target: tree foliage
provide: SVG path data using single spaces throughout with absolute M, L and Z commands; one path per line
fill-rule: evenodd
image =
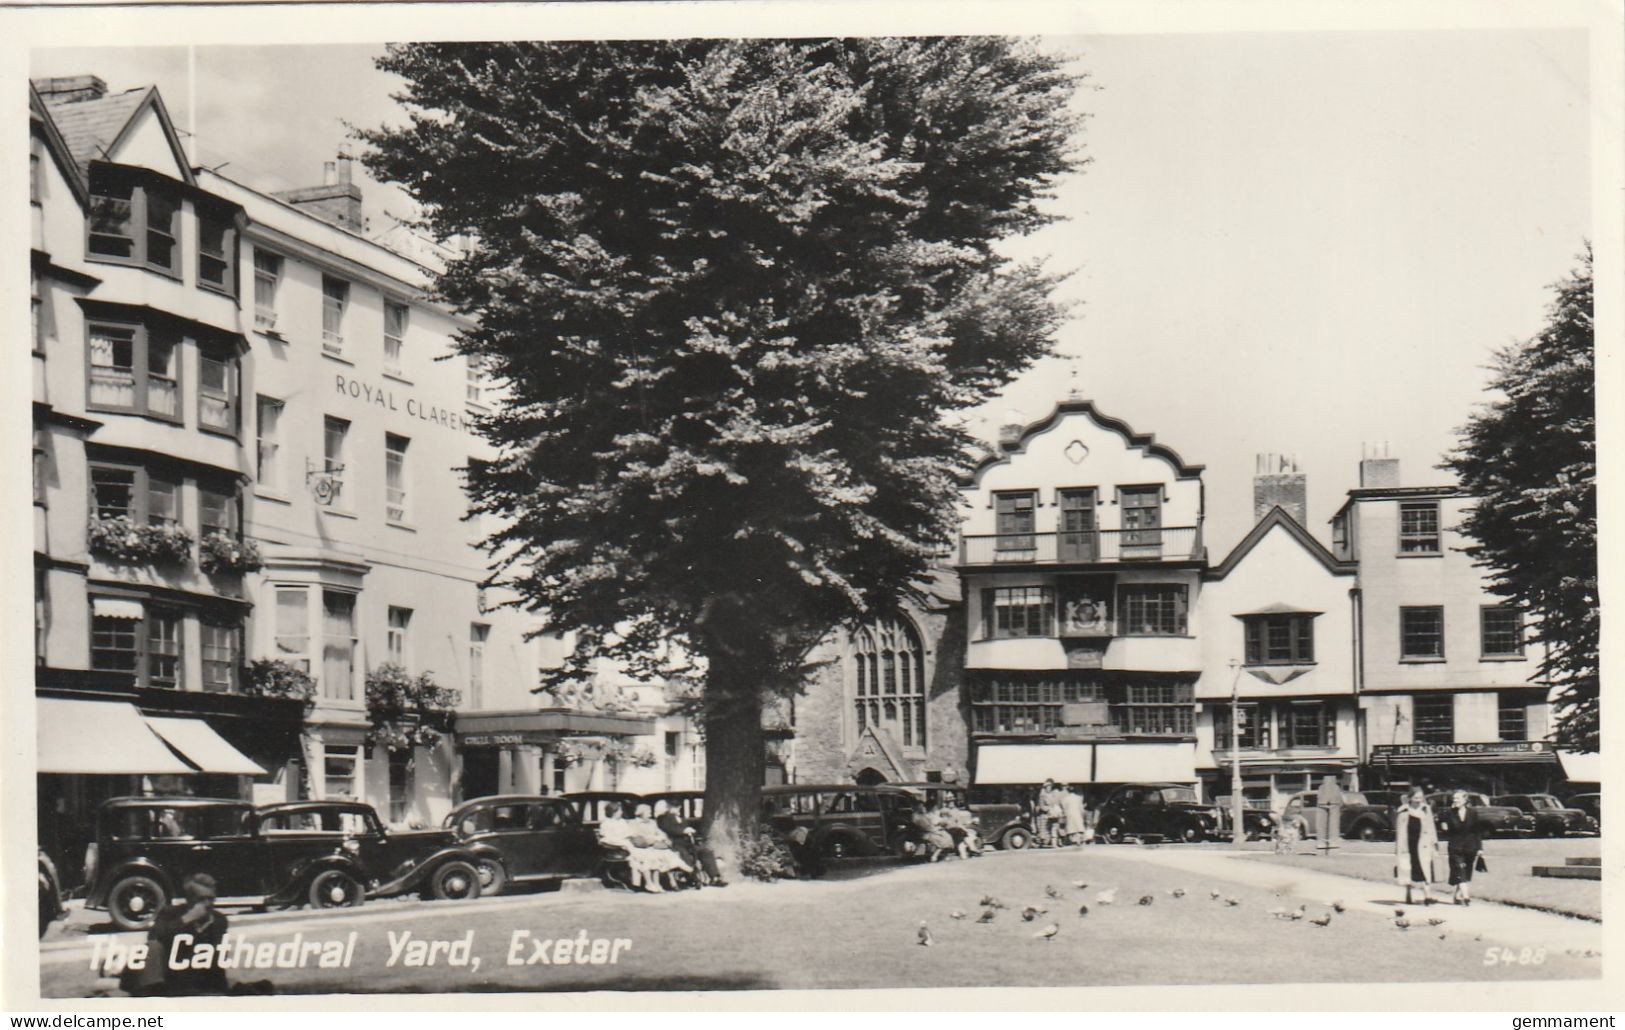
M 1491 571 L 1491 590 L 1535 615 L 1532 635 L 1547 648 L 1539 676 L 1557 687 L 1555 740 L 1582 750 L 1597 751 L 1599 730 L 1599 640 L 1594 362 L 1592 258 L 1589 244 L 1580 256 L 1581 265 L 1556 285 L 1547 325 L 1532 339 L 1496 353 L 1492 386 L 1504 396 L 1476 413 L 1460 431 L 1461 441 L 1444 464 L 1478 500 L 1461 528 L 1475 541 L 1465 550 Z
M 1053 276 L 999 255 L 996 242 L 1046 224 L 1040 204 L 1057 177 L 1083 164 L 1073 144 L 1081 119 L 1069 106 L 1081 78 L 1028 42 L 998 38 L 407 45 L 392 47 L 378 64 L 403 78 L 408 125 L 365 132 L 368 168 L 412 193 L 433 236 L 473 241 L 438 282 L 442 298 L 479 321 L 460 341 L 507 389 L 507 403 L 480 426 L 500 456 L 470 471 L 474 504 L 506 525 L 487 543 L 508 584 L 577 643 L 559 678 L 586 677 L 595 658 L 611 657 L 642 677 L 673 675 L 679 654 L 704 658 L 706 724 L 713 782 L 725 768 L 760 783 L 761 744 L 744 726 L 759 719 L 763 691 L 795 690 L 805 652 L 835 625 L 898 603 L 957 531 L 957 483 L 971 440 L 951 420 L 1048 352 L 1062 312 L 1050 298 Z

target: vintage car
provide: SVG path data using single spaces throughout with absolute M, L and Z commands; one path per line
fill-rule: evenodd
M 1513 794 L 1493 797 L 1493 804 L 1513 808 L 1532 817 L 1535 823 L 1534 836 L 1545 837 L 1557 837 L 1573 835 L 1591 835 L 1599 832 L 1599 827 L 1595 819 L 1579 808 L 1566 806 L 1551 794 Z
M 1342 791 L 1339 824 L 1339 836 L 1346 838 L 1368 840 L 1392 839 L 1393 830 L 1391 810 L 1386 804 L 1374 804 L 1362 792 Z M 1321 820 L 1315 810 L 1318 803 L 1318 791 L 1304 791 L 1290 796 L 1282 815 L 1287 820 L 1302 814 L 1310 836 L 1315 836 L 1315 829 Z
M 1585 812 L 1596 822 L 1600 834 L 1601 809 L 1600 792 L 1593 792 L 1572 795 L 1568 799 L 1568 806 Z
M 1489 826 L 1489 835 L 1495 836 L 1518 837 L 1532 836 L 1536 830 L 1534 818 L 1510 806 L 1493 804 L 1484 794 L 1467 791 L 1467 802 Z M 1435 820 L 1450 804 L 1454 790 L 1448 790 L 1427 795 L 1427 800 L 1435 815 Z
M 1035 835 L 1029 812 L 1031 806 L 1024 806 L 1014 795 L 990 793 L 953 784 L 919 782 L 892 784 L 917 795 L 928 804 L 944 804 L 969 810 L 975 818 L 977 833 L 984 847 L 996 847 L 1003 850 L 1019 850 L 1029 846 Z
M 228 906 L 288 906 L 339 907 L 357 905 L 368 898 L 414 893 L 438 899 L 470 899 L 479 896 L 477 858 L 447 831 L 386 832 L 370 805 L 353 802 L 323 801 L 290 802 L 258 808 L 238 800 L 183 797 L 126 797 L 107 800 L 98 811 L 98 835 L 86 858 L 87 908 L 108 911 L 115 923 L 126 930 L 144 929 L 192 873 L 207 873 L 215 879 L 219 905 Z
M 583 823 L 579 808 L 563 798 L 527 795 L 504 795 L 475 798 L 451 810 L 442 824 L 477 857 L 482 895 L 498 895 L 511 884 L 542 883 L 592 875 L 597 869 L 599 850 L 595 832 Z
M 614 802 L 626 809 L 622 815 L 628 817 L 633 814 L 632 809 L 626 807 L 647 803 L 647 799 L 640 795 L 628 792 L 601 791 L 569 793 L 559 796 L 576 808 L 582 823 L 590 827 L 596 827 L 602 818 L 605 806 L 610 802 Z
M 697 825 L 702 821 L 704 812 L 704 792 L 699 790 L 673 791 L 645 795 L 642 800 L 652 806 L 659 801 L 664 801 L 683 820 Z
M 1215 806 L 1202 803 L 1192 786 L 1173 783 L 1124 784 L 1112 791 L 1101 806 L 1096 824 L 1098 836 L 1110 843 L 1120 843 L 1130 838 L 1144 839 L 1151 838 L 1196 842 L 1220 836 L 1222 816 Z M 1267 813 L 1244 809 L 1244 830 L 1249 836 L 1262 831 L 1274 822 Z
M 55 865 L 43 850 L 38 850 L 39 936 L 43 937 L 51 923 L 63 915 L 64 911 L 59 875 Z
M 918 836 L 912 826 L 912 811 L 917 798 L 909 792 L 894 786 L 802 785 L 766 787 L 762 792 L 764 820 L 779 834 L 786 837 L 799 828 L 808 831 L 808 845 L 827 860 L 891 855 L 905 857 L 919 853 Z
M 1391 825 L 1393 817 L 1404 802 L 1405 791 L 1383 789 L 1361 791 L 1367 802 L 1372 805 L 1384 809 Z

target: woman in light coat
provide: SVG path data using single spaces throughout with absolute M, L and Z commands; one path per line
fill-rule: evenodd
M 1421 787 L 1415 787 L 1410 792 L 1394 818 L 1394 832 L 1396 852 L 1395 878 L 1406 888 L 1406 903 L 1415 903 L 1414 893 L 1419 887 L 1423 904 L 1431 904 L 1429 885 L 1433 878 L 1432 865 L 1438 842 L 1435 818 Z

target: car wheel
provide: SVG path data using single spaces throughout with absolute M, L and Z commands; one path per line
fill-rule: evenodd
M 1115 844 L 1119 844 L 1123 843 L 1125 836 L 1123 826 L 1119 823 L 1114 822 L 1108 824 L 1100 833 L 1108 843 Z
M 849 857 L 851 853 L 846 841 L 838 837 L 827 839 L 822 849 L 825 858 L 835 860 L 843 859 Z
M 1002 850 L 1023 850 L 1031 845 L 1031 835 L 1029 831 L 1023 828 L 1018 827 L 1007 830 L 1000 839 L 999 846 Z
M 57 916 L 57 899 L 54 891 L 42 877 L 39 884 L 39 936 L 43 937 L 51 924 Z
M 319 873 L 311 880 L 307 896 L 311 907 L 321 909 L 352 907 L 362 904 L 364 900 L 364 888 L 356 878 L 344 870 L 328 869 Z
M 107 904 L 109 913 L 115 923 L 124 930 L 142 930 L 151 926 L 156 914 L 168 900 L 167 890 L 157 881 L 144 875 L 132 875 L 119 880 L 109 892 Z
M 500 860 L 493 858 L 481 859 L 477 866 L 480 885 L 480 892 L 482 896 L 496 896 L 502 893 L 507 886 L 508 878 L 504 867 Z
M 470 863 L 460 860 L 452 860 L 444 863 L 435 870 L 430 878 L 430 893 L 436 900 L 474 900 L 481 895 L 481 881 L 479 872 Z
M 1356 831 L 1355 836 L 1362 841 L 1375 841 L 1379 839 L 1381 834 L 1377 825 L 1369 822 L 1360 825 Z
M 1191 824 L 1183 827 L 1179 835 L 1181 841 L 1188 843 L 1196 843 L 1200 842 L 1206 837 L 1203 828 L 1198 825 Z

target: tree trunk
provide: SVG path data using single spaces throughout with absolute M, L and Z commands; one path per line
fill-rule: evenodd
M 752 664 L 731 656 L 710 656 L 703 720 L 706 742 L 705 821 L 708 842 L 729 876 L 739 876 L 739 841 L 755 835 L 761 822 L 761 791 L 765 777 L 765 737 L 762 727 L 762 680 Z

